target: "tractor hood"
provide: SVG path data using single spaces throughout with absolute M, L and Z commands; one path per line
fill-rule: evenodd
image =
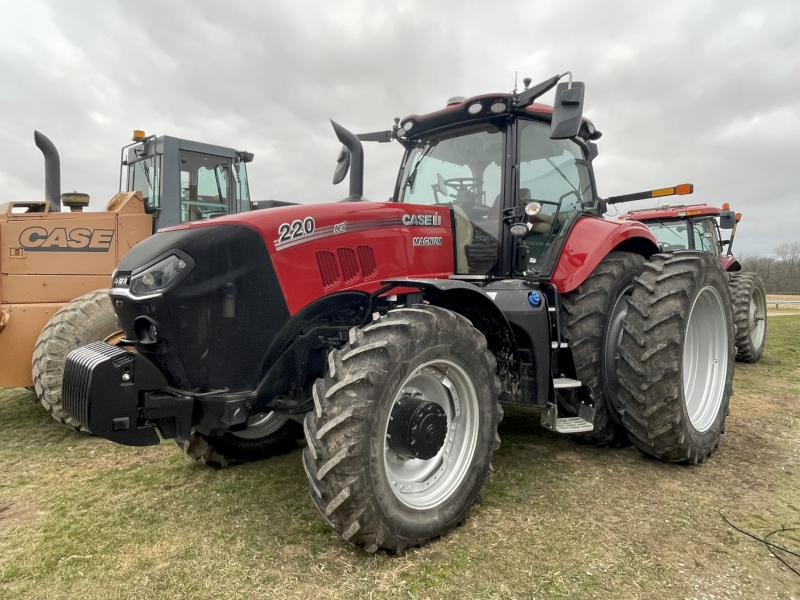
M 382 286 L 381 281 L 399 277 L 446 278 L 453 273 L 454 253 L 451 214 L 447 207 L 357 202 L 282 207 L 217 218 L 164 230 L 141 242 L 124 257 L 114 274 L 111 296 L 126 337 L 135 342 L 136 348 L 164 373 L 170 385 L 186 391 L 253 390 L 268 365 L 268 352 L 274 340 L 298 336 L 293 328 L 304 319 L 290 319 L 302 311 L 313 312 L 322 304 L 378 291 Z

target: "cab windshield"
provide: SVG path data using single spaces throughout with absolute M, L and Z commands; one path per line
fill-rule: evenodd
M 398 201 L 411 204 L 432 205 L 446 205 L 452 208 L 456 224 L 456 272 L 460 274 L 487 274 L 494 268 L 498 260 L 502 200 L 501 189 L 503 166 L 503 131 L 491 123 L 452 131 L 420 140 L 408 152 L 399 184 Z
M 646 222 L 658 241 L 662 251 L 671 251 L 691 248 L 708 252 L 718 253 L 719 244 L 714 219 L 709 219 L 691 221 L 685 220 Z M 690 232 L 693 238 L 693 247 L 689 238 Z

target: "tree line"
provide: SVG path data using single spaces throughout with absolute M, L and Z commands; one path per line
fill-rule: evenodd
M 753 271 L 761 274 L 767 294 L 800 294 L 800 242 L 780 244 L 775 250 L 776 258 L 771 257 L 743 255 L 738 258 L 743 271 Z

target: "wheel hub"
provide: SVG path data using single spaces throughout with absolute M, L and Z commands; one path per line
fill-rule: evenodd
M 394 403 L 387 429 L 387 442 L 392 451 L 404 458 L 414 458 L 427 460 L 435 456 L 443 446 L 446 438 L 448 425 L 447 415 L 444 410 L 438 403 L 425 400 L 424 397 L 404 396 Z

